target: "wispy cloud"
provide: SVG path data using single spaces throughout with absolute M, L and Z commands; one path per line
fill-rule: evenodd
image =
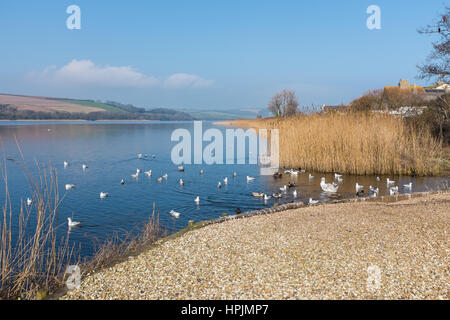
M 197 75 L 193 74 L 178 73 L 165 77 L 155 77 L 150 75 L 146 75 L 129 66 L 103 66 L 97 65 L 90 60 L 74 60 L 59 68 L 55 66 L 50 66 L 39 72 L 32 72 L 27 75 L 27 79 L 57 87 L 74 86 L 117 87 L 128 87 L 143 88 L 160 86 L 170 88 L 203 87 L 211 86 L 214 82 L 213 80 L 206 80 Z

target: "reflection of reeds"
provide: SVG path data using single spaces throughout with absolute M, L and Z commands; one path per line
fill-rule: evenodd
M 316 113 L 285 118 L 271 118 L 233 121 L 231 124 L 244 127 L 263 128 L 278 128 L 280 137 L 280 163 L 283 167 L 294 168 L 303 168 L 314 171 L 347 173 L 352 174 L 406 174 L 427 175 L 439 173 L 442 159 L 442 148 L 425 127 L 419 128 L 408 124 L 400 118 L 381 113 L 343 112 L 330 112 L 326 113 Z

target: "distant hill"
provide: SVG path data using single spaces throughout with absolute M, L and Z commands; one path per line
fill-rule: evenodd
M 240 109 L 220 110 L 182 110 L 197 119 L 204 120 L 230 120 L 246 118 L 256 118 L 258 114 L 264 117 L 270 116 L 269 112 L 265 109 L 257 109 L 244 108 Z
M 194 120 L 194 117 L 188 113 L 171 109 L 161 108 L 146 110 L 148 109 L 136 107 L 130 104 L 123 104 L 112 101 L 102 102 L 91 100 L 69 99 L 4 94 L 0 94 L 0 119 L 6 119 L 10 120 L 21 119 L 35 119 L 40 120 L 63 119 L 104 120 Z

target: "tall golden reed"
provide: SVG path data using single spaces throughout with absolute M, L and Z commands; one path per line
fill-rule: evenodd
M 284 118 L 272 118 L 249 120 L 237 120 L 228 124 L 245 127 L 262 128 L 278 128 L 280 137 L 280 165 L 287 168 L 302 168 L 314 171 L 364 175 L 375 174 L 403 174 L 430 175 L 439 174 L 442 156 L 442 146 L 431 135 L 427 128 L 412 127 L 399 117 L 381 113 L 351 112 L 341 112 L 318 113 Z

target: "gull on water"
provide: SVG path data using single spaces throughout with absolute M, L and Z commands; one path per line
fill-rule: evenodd
M 247 181 L 252 181 L 256 179 L 253 177 L 248 176 L 246 177 Z
M 83 170 L 87 169 L 89 167 L 85 164 L 83 164 L 82 167 Z
M 65 187 L 66 190 L 69 190 L 75 188 L 75 185 L 73 184 L 66 184 Z
M 102 199 L 107 197 L 110 195 L 106 192 L 100 192 L 100 198 Z
M 68 219 L 68 226 L 70 227 L 74 227 L 80 225 L 80 222 L 76 221 L 72 221 L 72 220 L 70 217 L 66 219 Z
M 168 174 L 167 173 L 163 175 L 162 178 L 167 179 L 168 179 Z
M 32 203 L 33 202 L 32 199 L 31 200 L 28 196 L 27 198 L 27 204 L 29 207 Z
M 280 191 L 286 192 L 287 190 L 287 186 L 285 185 L 282 187 L 280 187 Z
M 217 188 L 221 188 L 222 186 L 221 182 L 219 180 L 217 187 Z
M 180 178 L 179 183 L 181 186 L 184 186 L 184 182 L 182 178 L 181 180 Z
M 120 183 L 121 184 L 123 185 L 125 182 L 123 178 Z
M 314 178 L 314 176 L 310 174 L 309 175 L 308 177 L 310 180 Z
M 198 205 L 200 201 L 200 200 L 199 196 L 198 196 L 194 199 L 194 203 L 195 201 Z
M 320 201 L 318 200 L 314 200 L 311 198 L 309 198 L 309 202 L 310 206 L 312 204 L 316 204 Z
M 152 176 L 152 170 L 147 170 L 149 171 L 145 171 L 144 174 L 145 174 L 149 177 Z
M 177 212 L 173 210 L 171 210 L 170 213 L 173 217 L 178 218 L 179 218 L 179 217 L 181 213 Z
M 67 167 L 69 164 L 67 161 L 64 161 L 64 167 Z
M 340 174 L 335 173 L 334 175 L 335 179 L 338 179 L 342 177 L 342 175 Z
M 363 185 L 359 185 L 357 182 L 355 185 L 355 189 L 357 193 L 358 192 L 362 190 L 364 186 Z
M 403 188 L 408 189 L 410 189 L 411 191 L 412 187 L 412 182 L 411 182 L 408 184 L 403 185 Z
M 326 183 L 325 181 L 325 177 L 322 177 L 321 180 L 320 185 L 323 191 L 331 193 L 335 193 L 337 192 L 339 187 L 337 184 L 333 183 Z
M 395 182 L 396 181 L 390 180 L 388 177 L 386 181 L 387 185 L 393 185 Z
M 228 184 L 228 177 L 225 177 L 223 180 L 224 184 Z
M 164 178 L 160 177 L 156 179 L 157 181 L 157 182 L 161 183 L 163 179 Z
M 293 197 L 297 197 L 297 192 L 295 189 L 293 192 Z

